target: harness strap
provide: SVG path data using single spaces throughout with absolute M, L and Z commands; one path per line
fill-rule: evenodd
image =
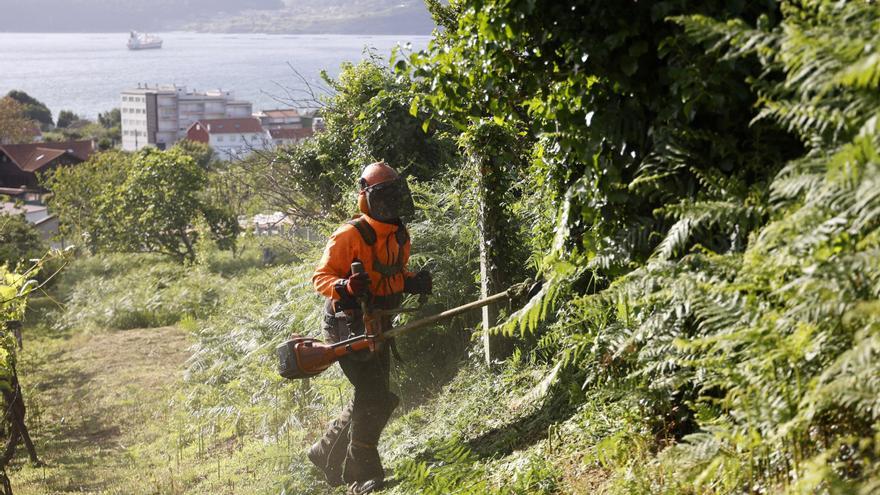
M 377 240 L 377 235 L 375 231 L 363 217 L 348 221 L 347 224 L 354 226 L 361 236 L 365 243 L 373 249 L 373 269 L 377 272 L 381 274 L 383 278 L 391 278 L 398 274 L 403 272 L 403 247 L 410 239 L 406 226 L 400 223 L 398 229 L 395 233 L 395 237 L 399 247 L 398 254 L 395 260 L 388 264 L 382 263 L 375 249 L 375 244 Z
M 364 241 L 369 246 L 374 246 L 377 240 L 377 236 L 375 230 L 361 216 L 356 219 L 346 222 L 346 223 L 355 227 Z

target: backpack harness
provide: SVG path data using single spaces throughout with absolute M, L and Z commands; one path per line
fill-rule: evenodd
M 373 269 L 381 275 L 381 281 L 389 281 L 393 277 L 404 272 L 403 254 L 403 248 L 410 239 L 408 232 L 405 226 L 401 221 L 398 225 L 398 229 L 395 233 L 396 240 L 398 244 L 398 252 L 395 260 L 389 264 L 385 264 L 381 262 L 375 247 L 377 239 L 377 235 L 375 231 L 363 217 L 359 217 L 345 223 L 353 226 L 359 233 L 364 242 L 373 250 Z M 390 348 L 393 356 L 400 363 L 404 362 L 399 353 L 394 339 L 389 339 Z
M 407 230 L 403 223 L 398 224 L 399 228 L 395 233 L 396 240 L 399 248 L 396 258 L 389 264 L 382 263 L 379 257 L 375 246 L 377 239 L 377 235 L 375 231 L 363 217 L 357 217 L 359 218 L 348 221 L 347 224 L 354 226 L 364 241 L 373 251 L 373 269 L 382 276 L 382 280 L 389 279 L 399 274 L 403 273 L 404 268 L 403 255 L 403 248 L 410 238 Z

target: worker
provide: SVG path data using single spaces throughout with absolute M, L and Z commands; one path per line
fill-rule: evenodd
M 405 179 L 383 161 L 365 166 L 358 182 L 358 205 L 361 215 L 339 227 L 330 237 L 312 279 L 315 289 L 326 298 L 324 309 L 324 333 L 329 342 L 338 342 L 365 332 L 359 301 L 365 298 L 374 309 L 394 309 L 400 305 L 403 293 L 430 294 L 432 290 L 432 277 L 429 271 L 410 272 L 406 269 L 410 251 L 410 239 L 402 219 L 414 213 L 413 199 Z M 308 458 L 324 473 L 330 486 L 347 485 L 351 494 L 360 495 L 381 489 L 384 484 L 384 472 L 377 448 L 381 433 L 400 400 L 389 387 L 390 359 L 388 345 L 378 345 L 375 351 L 362 351 L 342 358 L 339 362 L 343 372 L 354 387 L 354 398 L 328 427 L 324 435 L 308 450 Z M 352 274 L 351 263 L 361 261 L 366 271 Z M 385 316 L 380 323 L 383 330 L 390 328 L 390 316 Z

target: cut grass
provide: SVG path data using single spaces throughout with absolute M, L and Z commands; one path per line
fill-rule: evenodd
M 29 412 L 27 420 L 44 467 L 17 464 L 21 468 L 12 470 L 11 477 L 16 494 L 75 493 L 149 493 L 155 491 L 155 478 L 134 461 L 130 446 L 150 443 L 163 433 L 154 427 L 169 417 L 168 397 L 179 384 L 187 354 L 186 334 L 172 327 L 69 335 L 57 334 L 40 327 L 30 327 L 20 359 L 19 370 Z
M 200 423 L 196 417 L 187 419 L 176 402 L 185 386 L 184 375 L 192 337 L 177 327 L 62 333 L 41 326 L 29 327 L 19 367 L 28 407 L 27 421 L 44 466 L 31 466 L 21 450 L 9 472 L 16 495 L 73 494 L 186 494 L 221 493 L 240 494 L 279 493 L 291 480 L 291 465 L 302 462 L 301 453 L 306 442 L 305 432 L 290 432 L 282 438 L 264 439 L 222 431 L 216 424 L 206 423 L 196 440 L 184 433 Z M 308 465 L 294 470 L 308 491 L 287 493 L 326 493 Z

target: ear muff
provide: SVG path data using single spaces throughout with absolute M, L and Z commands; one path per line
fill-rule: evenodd
M 366 193 L 362 192 L 358 196 L 358 207 L 360 212 L 366 215 L 370 215 L 369 206 Z

